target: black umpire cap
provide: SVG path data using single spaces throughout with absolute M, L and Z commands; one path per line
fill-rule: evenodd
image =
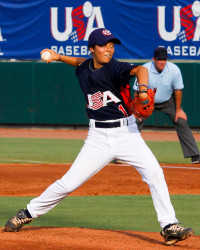
M 168 59 L 167 50 L 163 47 L 159 47 L 155 49 L 154 54 L 154 59 L 160 60 L 164 60 Z

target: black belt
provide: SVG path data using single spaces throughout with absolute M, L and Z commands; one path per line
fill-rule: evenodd
M 115 122 L 99 122 L 95 121 L 95 127 L 98 128 L 112 128 L 121 127 L 121 123 L 119 121 Z

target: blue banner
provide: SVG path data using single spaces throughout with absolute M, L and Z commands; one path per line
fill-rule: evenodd
M 0 9 L 0 59 L 40 59 L 40 51 L 45 48 L 50 48 L 63 55 L 78 56 L 88 57 L 88 52 L 87 43 L 89 34 L 96 28 L 104 27 L 112 32 L 115 36 L 121 40 L 122 45 L 116 45 L 115 59 L 151 59 L 153 55 L 153 50 L 158 46 L 163 46 L 167 49 L 170 59 L 199 60 L 200 50 L 200 1 L 178 0 L 173 0 L 169 1 L 163 0 L 92 0 L 88 1 L 74 0 L 7 0 L 1 0 Z

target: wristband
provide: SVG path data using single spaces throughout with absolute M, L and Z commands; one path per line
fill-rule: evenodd
M 149 87 L 145 84 L 140 84 L 136 87 L 138 88 L 138 91 L 140 86 L 144 86 L 148 88 Z
M 147 90 L 138 90 L 137 92 L 140 94 L 141 93 L 147 93 Z

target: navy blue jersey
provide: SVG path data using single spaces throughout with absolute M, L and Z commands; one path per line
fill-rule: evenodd
M 88 59 L 76 68 L 76 76 L 78 77 L 81 89 L 84 95 L 87 104 L 86 108 L 87 112 L 89 118 L 101 121 L 104 120 L 109 120 L 122 118 L 129 115 L 129 109 L 131 100 L 130 89 L 129 81 L 132 76 L 130 74 L 130 70 L 138 66 L 128 63 L 124 62 L 120 62 L 114 59 L 113 59 L 102 67 L 94 70 L 93 63 L 93 59 Z

